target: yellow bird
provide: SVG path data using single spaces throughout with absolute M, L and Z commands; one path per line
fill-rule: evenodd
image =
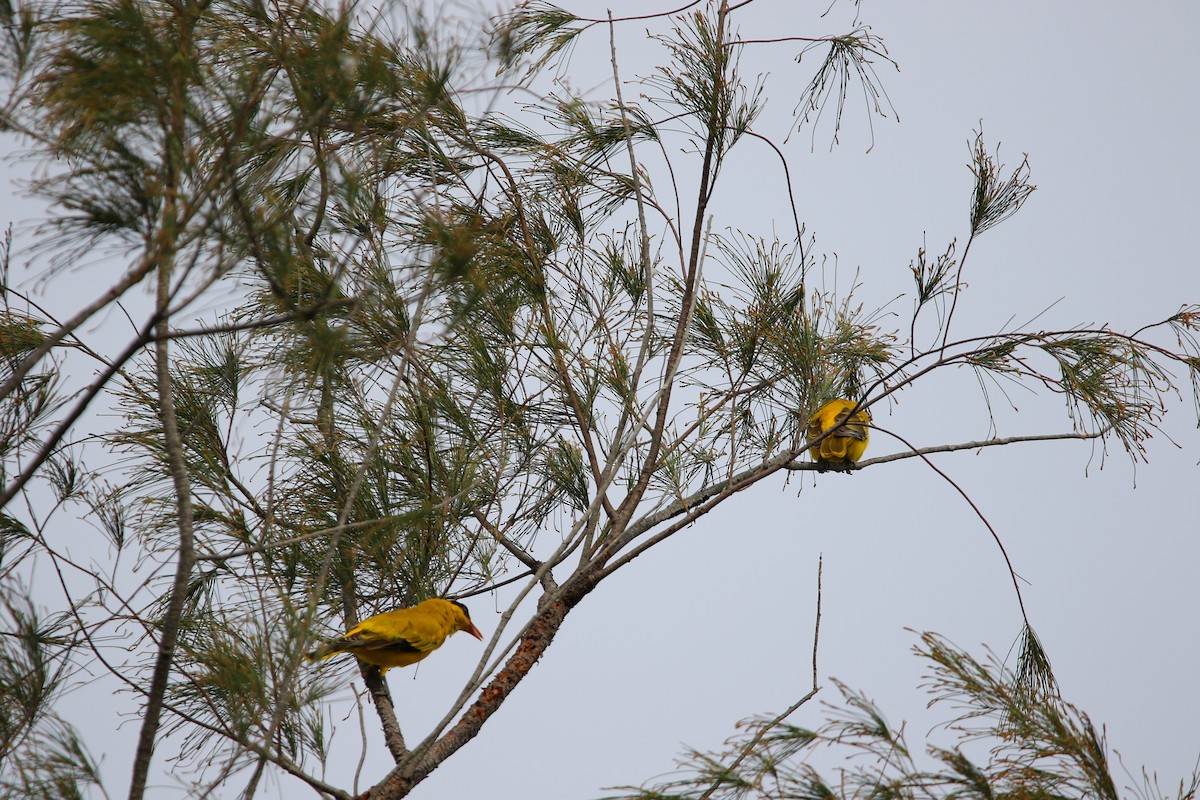
M 855 401 L 838 398 L 825 403 L 810 419 L 807 430 L 807 440 L 810 444 L 810 454 L 818 464 L 854 464 L 862 457 L 868 445 L 871 417 L 867 409 L 858 409 L 851 418 L 850 412 L 856 405 Z M 829 430 L 834 432 L 821 439 Z
M 339 653 L 350 653 L 362 661 L 380 667 L 383 673 L 390 668 L 407 666 L 422 660 L 442 645 L 449 636 L 458 631 L 465 631 L 481 641 L 483 636 L 471 621 L 466 607 L 460 602 L 433 597 L 414 606 L 377 614 L 362 621 L 342 636 L 307 654 L 308 660 L 315 661 L 327 658 Z

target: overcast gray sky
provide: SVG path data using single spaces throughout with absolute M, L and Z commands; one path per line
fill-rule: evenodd
M 864 1 L 859 14 L 886 43 L 902 70 L 878 67 L 900 121 L 872 119 L 851 99 L 838 148 L 829 153 L 829 129 L 795 135 L 786 147 L 800 213 L 822 254 L 836 254 L 841 286 L 859 272 L 861 302 L 896 312 L 883 323 L 908 325 L 911 261 L 924 241 L 933 253 L 967 232 L 969 139 L 979 124 L 1011 168 L 1028 152 L 1037 191 L 1017 216 L 981 237 L 972 250 L 956 334 L 985 333 L 1033 319 L 1038 329 L 1101 324 L 1128 331 L 1200 301 L 1200 277 L 1194 253 L 1200 159 L 1197 154 L 1200 4 L 1194 2 L 1086 3 Z M 986 530 L 954 490 L 916 458 L 847 475 L 806 476 L 762 483 L 612 577 L 574 612 L 546 656 L 481 734 L 416 790 L 415 797 L 585 798 L 671 770 L 680 746 L 717 747 L 743 716 L 782 709 L 808 690 L 817 558 L 825 559 L 820 665 L 823 700 L 836 700 L 831 675 L 875 698 L 894 722 L 908 718 L 911 744 L 943 717 L 927 714 L 910 629 L 936 631 L 975 651 L 985 643 L 1004 656 L 1022 624 L 1002 559 Z M 1197 484 L 1198 437 L 1187 397 L 1166 418 L 1171 436 L 1148 443 L 1149 463 L 1133 467 L 1118 449 L 1105 458 L 1086 442 L 1064 441 L 946 455 L 935 460 L 971 495 L 1003 538 L 1066 698 L 1089 712 L 1132 770 L 1156 770 L 1168 791 L 1195 766 L 1200 744 L 1194 721 L 1200 709 Z M 962 371 L 916 385 L 875 420 L 921 446 L 988 437 L 988 413 L 972 373 Z M 726 167 L 714 226 L 788 238 L 791 218 L 773 152 L 744 141 Z M 389 681 L 411 742 L 437 720 L 473 667 L 479 643 L 459 635 L 419 670 L 393 671 Z M 841 2 L 822 20 L 823 3 L 759 0 L 738 17 L 744 38 L 844 33 L 852 26 L 853 5 Z M 806 67 L 795 66 L 793 44 L 748 49 L 742 71 L 766 73 L 769 108 L 756 130 L 781 140 Z M 997 392 L 992 398 L 1000 435 L 1062 431 L 1070 427 L 1060 401 L 1016 391 L 1011 409 Z M 83 689 L 73 707 L 101 750 L 110 741 L 115 787 L 125 785 L 133 724 L 113 735 L 112 713 Z M 564 74 L 599 100 L 610 92 L 607 32 L 597 27 L 579 44 Z M 624 74 L 630 78 L 662 55 L 638 23 L 617 28 Z M 597 16 L 667 9 L 669 2 L 564 3 L 578 13 Z M 495 627 L 491 602 L 477 597 L 471 612 L 486 635 Z M 369 781 L 387 771 L 387 754 L 378 746 L 363 772 Z M 4 219 L 24 220 L 32 207 L 4 196 Z M 813 703 L 792 720 L 815 727 L 822 711 Z M 350 717 L 337 738 L 352 749 L 358 723 Z M 869 455 L 902 448 L 876 433 Z M 80 303 L 100 288 L 80 286 Z
M 1200 3 L 865 2 L 860 18 L 884 39 L 902 71 L 879 68 L 901 122 L 875 120 L 874 149 L 860 107 L 850 102 L 839 148 L 829 153 L 827 131 L 794 136 L 786 149 L 801 217 L 816 236 L 818 252 L 838 254 L 843 284 L 860 268 L 864 303 L 891 306 L 903 321 L 911 308 L 910 262 L 925 237 L 932 252 L 965 235 L 969 192 L 968 143 L 979 122 L 1010 168 L 1028 152 L 1037 190 L 1019 215 L 979 238 L 969 260 L 958 336 L 1037 319 L 1036 329 L 1104 323 L 1126 330 L 1166 317 L 1200 296 L 1193 241 L 1200 212 L 1197 93 Z M 719 746 L 742 716 L 784 709 L 808 688 L 817 557 L 825 558 L 820 670 L 825 701 L 837 698 L 826 677 L 835 676 L 877 700 L 895 723 L 908 718 L 911 744 L 943 717 L 926 713 L 911 629 L 936 631 L 977 652 L 983 643 L 1005 656 L 1020 629 L 1020 618 L 1002 560 L 986 530 L 956 493 L 917 459 L 856 473 L 757 486 L 634 564 L 578 607 L 543 662 L 478 738 L 421 787 L 421 797 L 461 797 L 489 789 L 502 796 L 591 798 L 601 786 L 640 781 L 671 769 L 681 745 Z M 1090 712 L 1132 771 L 1157 770 L 1167 792 L 1192 771 L 1200 752 L 1200 687 L 1194 677 L 1200 651 L 1200 525 L 1196 515 L 1198 440 L 1188 397 L 1167 418 L 1179 448 L 1163 438 L 1149 443 L 1149 463 L 1133 468 L 1120 451 L 1105 460 L 1086 443 L 1066 441 L 942 456 L 936 462 L 968 491 L 1000 533 L 1021 576 L 1032 621 L 1044 640 L 1066 698 Z M 987 411 L 972 375 L 964 371 L 904 392 L 891 413 L 879 408 L 875 420 L 920 445 L 987 438 Z M 716 225 L 787 238 L 790 216 L 771 152 L 747 141 L 730 157 Z M 758 2 L 739 17 L 743 38 L 837 34 L 849 30 L 846 2 L 821 21 L 824 4 Z M 745 52 L 743 72 L 769 72 L 766 95 L 774 110 L 755 129 L 780 137 L 800 80 L 791 44 Z M 1068 429 L 1060 400 L 1017 392 L 1015 414 L 994 394 L 1000 436 Z M 576 52 L 568 73 L 577 87 L 599 84 L 608 68 L 607 36 L 598 30 Z M 636 24 L 617 29 L 625 75 L 657 53 Z M 579 14 L 642 13 L 669 3 L 565 3 Z M 400 696 L 424 694 L 433 670 L 391 681 Z M 469 658 L 472 641 L 453 641 L 443 659 Z M 822 713 L 814 703 L 792 721 L 815 725 Z M 877 433 L 871 454 L 902 449 Z

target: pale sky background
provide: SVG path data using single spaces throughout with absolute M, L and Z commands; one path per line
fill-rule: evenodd
M 968 261 L 958 336 L 1033 319 L 1045 329 L 1104 323 L 1129 331 L 1200 297 L 1200 273 L 1193 249 L 1200 167 L 1196 86 L 1200 65 L 1192 34 L 1200 28 L 1200 3 L 865 2 L 860 18 L 884 39 L 902 71 L 878 68 L 901 122 L 876 120 L 872 152 L 862 108 L 850 99 L 840 147 L 829 154 L 827 135 L 793 137 L 787 148 L 801 218 L 817 236 L 817 250 L 838 253 L 844 283 L 859 267 L 868 308 L 909 292 L 892 306 L 903 321 L 912 305 L 908 266 L 925 234 L 931 252 L 966 232 L 969 192 L 968 143 L 978 123 L 1011 169 L 1028 152 L 1037 191 L 1017 216 L 980 237 Z M 601 787 L 637 782 L 671 769 L 681 746 L 717 747 L 746 715 L 783 710 L 809 687 L 816 563 L 825 554 L 819 699 L 836 700 L 831 675 L 877 700 L 895 724 L 907 718 L 910 746 L 945 717 L 926 712 L 911 629 L 936 631 L 978 654 L 982 643 L 1005 656 L 1021 627 L 1002 558 L 986 530 L 956 493 L 918 459 L 857 473 L 771 482 L 745 493 L 616 576 L 577 608 L 543 661 L 478 738 L 420 787 L 424 798 L 464 797 L 489 788 L 501 796 L 593 798 Z M 1026 602 L 1068 700 L 1087 710 L 1132 771 L 1157 770 L 1167 792 L 1191 772 L 1200 754 L 1198 664 L 1200 660 L 1200 528 L 1196 507 L 1198 439 L 1188 397 L 1167 418 L 1180 450 L 1162 437 L 1149 443 L 1149 463 L 1134 468 L 1119 450 L 1103 462 L 1086 442 L 1054 442 L 942 456 L 935 461 L 968 491 L 1001 535 L 1025 586 Z M 920 445 L 987 438 L 987 416 L 973 376 L 965 370 L 904 392 L 890 415 L 879 408 L 876 421 Z M 730 157 L 716 224 L 787 237 L 790 216 L 771 152 L 747 141 Z M 823 22 L 825 4 L 758 2 L 739 18 L 743 38 L 836 34 L 849 30 L 850 5 L 841 2 Z M 754 129 L 780 137 L 802 79 L 790 44 L 746 51 L 743 72 L 769 72 L 765 95 L 775 108 Z M 1016 393 L 1020 414 L 997 410 L 1000 436 L 1067 429 L 1060 400 Z M 609 69 L 606 31 L 578 46 L 568 73 L 577 87 L 601 81 Z M 617 29 L 625 76 L 654 51 L 637 23 Z M 601 17 L 669 8 L 669 3 L 564 4 L 574 12 Z M 414 681 L 392 679 L 397 696 L 425 692 L 428 669 Z M 823 714 L 814 702 L 791 721 L 816 725 Z M 444 658 L 469 657 L 470 640 L 449 643 Z M 877 434 L 871 454 L 902 449 Z M 483 602 L 474 615 L 487 630 Z
M 874 119 L 873 150 L 863 107 L 851 97 L 838 149 L 828 152 L 829 130 L 795 135 L 786 147 L 801 218 L 816 236 L 817 253 L 838 254 L 840 286 L 860 271 L 859 299 L 870 308 L 892 302 L 886 323 L 906 329 L 912 302 L 909 264 L 923 240 L 935 254 L 954 236 L 965 242 L 970 185 L 968 144 L 979 123 L 1010 169 L 1028 152 L 1037 190 L 1020 213 L 976 241 L 964 277 L 970 287 L 957 310 L 955 334 L 986 333 L 1037 317 L 1037 329 L 1105 324 L 1127 332 L 1200 300 L 1200 274 L 1193 251 L 1200 159 L 1197 155 L 1200 3 L 948 2 L 864 0 L 860 13 L 902 68 L 877 67 L 901 121 Z M 1005 656 L 1020 630 L 1020 617 L 1002 559 L 990 535 L 953 489 L 915 458 L 854 473 L 765 481 L 607 580 L 573 612 L 544 659 L 476 738 L 417 788 L 414 798 L 592 798 L 671 770 L 681 747 L 716 748 L 747 715 L 781 710 L 808 690 L 817 558 L 825 556 L 819 700 L 836 701 L 833 676 L 877 700 L 893 724 L 908 719 L 909 743 L 917 748 L 941 715 L 927 713 L 912 629 L 936 631 L 978 654 L 983 643 Z M 1156 770 L 1167 794 L 1194 769 L 1200 754 L 1200 683 L 1198 464 L 1200 446 L 1188 396 L 1166 418 L 1169 434 L 1147 443 L 1149 463 L 1132 466 L 1118 447 L 1106 457 L 1085 441 L 1042 443 L 939 456 L 936 460 L 971 496 L 1003 538 L 1066 699 L 1088 711 L 1133 773 Z M 988 437 L 988 417 L 974 376 L 953 371 L 903 392 L 892 411 L 876 406 L 876 422 L 923 446 Z M 733 154 L 724 174 L 714 227 L 788 238 L 791 219 L 773 152 L 747 140 Z M 479 643 L 458 635 L 419 669 L 391 672 L 390 685 L 410 743 L 437 720 L 473 667 Z M 822 20 L 823 3 L 759 0 L 738 17 L 743 38 L 842 34 L 852 28 L 853 7 L 841 2 Z M 796 45 L 751 48 L 742 56 L 744 74 L 769 73 L 765 93 L 771 110 L 754 129 L 781 141 L 795 97 L 820 53 L 795 66 Z M 1060 400 L 1014 391 L 1015 412 L 993 392 L 999 436 L 1068 430 Z M 113 716 L 83 688 L 76 696 L 77 722 L 108 743 L 114 797 L 124 793 L 135 724 L 113 735 Z M 564 74 L 598 100 L 610 93 L 607 30 L 586 33 Z M 623 74 L 628 78 L 659 57 L 641 22 L 618 27 Z M 671 3 L 564 3 L 573 12 L 596 16 L 665 10 Z M 485 636 L 496 627 L 492 604 L 485 596 L 469 604 Z M 364 788 L 387 771 L 387 755 L 379 745 L 364 769 Z M 4 219 L 28 219 L 30 206 L 6 195 L 0 206 Z M 815 701 L 790 720 L 814 728 L 825 716 Z M 869 456 L 900 450 L 902 445 L 876 433 Z M 357 719 L 339 720 L 338 742 L 357 741 Z M 101 287 L 81 287 L 76 306 Z M 287 796 L 307 795 L 289 782 Z

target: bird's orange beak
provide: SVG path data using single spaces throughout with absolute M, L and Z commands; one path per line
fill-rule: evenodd
M 483 640 L 483 636 L 476 626 L 472 623 L 469 623 L 469 627 L 464 631 L 481 641 Z

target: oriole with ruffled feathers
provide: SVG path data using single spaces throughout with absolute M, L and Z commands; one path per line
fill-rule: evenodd
M 353 627 L 344 635 L 307 654 L 308 661 L 317 661 L 342 653 L 349 653 L 365 663 L 379 666 L 384 674 L 390 668 L 407 666 L 419 662 L 442 645 L 449 636 L 462 630 L 482 641 L 482 635 L 472 622 L 466 607 L 458 602 L 434 597 L 411 607 L 386 612 L 369 617 Z
M 851 417 L 851 411 L 857 405 L 855 401 L 839 398 L 825 403 L 810 419 L 806 433 L 807 441 L 811 444 L 810 455 L 819 465 L 832 464 L 854 464 L 863 457 L 869 441 L 869 425 L 872 419 L 868 411 L 860 408 Z

